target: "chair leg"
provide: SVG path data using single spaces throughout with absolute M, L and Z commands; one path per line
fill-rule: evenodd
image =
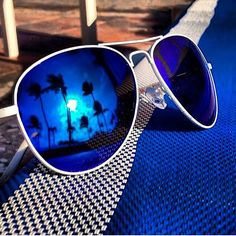
M 81 26 L 82 40 L 83 44 L 97 44 L 97 40 L 96 21 L 97 17 L 96 4 L 96 0 L 80 0 L 80 12 Z
M 0 0 L 0 14 L 2 25 L 3 38 L 4 50 L 5 55 L 11 58 L 13 58 L 18 57 L 19 53 L 17 37 L 15 20 L 14 9 L 13 0 Z

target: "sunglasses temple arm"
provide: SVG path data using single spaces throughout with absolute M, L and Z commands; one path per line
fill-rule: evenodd
M 17 114 L 17 110 L 18 110 L 16 105 L 14 105 L 4 108 L 0 109 L 0 118 L 3 118 L 15 115 Z
M 13 157 L 9 164 L 0 178 L 0 186 L 1 186 L 12 176 L 19 165 L 28 147 L 28 145 L 26 141 L 24 140 L 21 144 L 17 151 Z
M 101 43 L 97 45 L 106 46 L 113 46 L 133 44 L 142 43 L 153 41 L 160 39 L 164 36 L 162 35 L 158 35 L 160 36 L 157 36 L 149 38 L 137 40 L 125 41 L 115 42 L 105 43 Z

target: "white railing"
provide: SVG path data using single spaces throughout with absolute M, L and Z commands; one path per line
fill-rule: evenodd
M 4 54 L 10 58 L 14 58 L 18 57 L 19 53 L 18 43 L 17 36 L 15 20 L 13 0 L 0 0 L 0 13 L 2 29 L 3 36 Z M 80 0 L 80 4 L 81 34 L 83 44 L 97 44 L 96 21 L 97 17 L 96 4 L 96 0 Z
M 4 51 L 5 55 L 11 58 L 17 57 L 19 54 L 18 44 L 17 37 L 15 19 L 14 11 L 13 0 L 0 0 L 0 12 L 2 29 L 3 39 Z

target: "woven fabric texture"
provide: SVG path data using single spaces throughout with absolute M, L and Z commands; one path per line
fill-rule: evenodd
M 232 0 L 220 1 L 198 1 L 193 5 L 187 14 L 171 32 L 183 33 L 193 37 L 203 51 L 207 59 L 213 66 L 213 73 L 218 93 L 219 109 L 219 118 L 214 128 L 207 130 L 198 130 L 192 126 L 180 112 L 170 107 L 163 111 L 155 110 L 149 123 L 139 139 L 133 167 L 119 203 L 105 233 L 110 234 L 230 234 L 236 234 L 235 182 L 236 178 L 235 160 L 236 156 L 236 76 L 235 72 L 236 64 L 236 2 Z M 207 6 L 217 3 L 214 16 L 203 35 L 202 25 L 207 24 L 204 17 L 212 15 Z M 188 18 L 188 13 L 193 17 Z

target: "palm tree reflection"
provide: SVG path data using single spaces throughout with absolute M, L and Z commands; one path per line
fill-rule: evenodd
M 43 90 L 40 85 L 41 84 L 36 83 L 32 83 L 28 88 L 27 90 L 29 95 L 35 97 L 36 101 L 38 98 L 40 102 L 41 109 L 45 123 L 47 128 L 48 140 L 48 146 L 49 150 L 51 149 L 51 145 L 50 132 L 49 128 L 50 128 L 46 115 L 45 108 L 44 110 L 44 105 L 42 99 L 42 95 L 44 91 Z
M 108 110 L 106 107 L 104 110 L 100 102 L 95 100 L 94 103 L 93 108 L 95 112 L 94 115 L 95 116 L 99 117 L 97 116 L 102 115 L 103 117 L 103 118 L 107 132 L 108 130 L 107 123 L 105 118 L 104 113 L 108 111 Z
M 40 136 L 40 132 L 42 128 L 41 123 L 39 121 L 38 117 L 34 115 L 31 115 L 30 118 L 30 124 L 28 126 L 29 129 L 33 129 L 34 131 L 33 135 L 31 136 L 36 139 L 36 140 L 38 147 L 40 143 L 39 140 Z
M 93 85 L 90 81 L 90 83 L 86 81 L 82 84 L 83 95 L 85 96 L 90 95 L 91 95 L 93 99 L 94 102 L 95 100 L 93 93 Z
M 107 132 L 108 130 L 108 129 L 104 113 L 109 110 L 107 108 L 103 109 L 102 105 L 99 101 L 95 100 L 95 98 L 93 92 L 93 84 L 91 82 L 85 81 L 82 86 L 83 94 L 84 96 L 91 95 L 93 100 L 93 108 L 95 112 L 94 115 L 95 116 L 97 117 L 97 122 L 101 133 L 102 131 L 103 124 L 99 119 L 99 115 L 101 115 L 102 114 L 106 129 Z
M 85 128 L 86 128 L 88 133 L 89 138 L 90 140 L 90 136 L 89 123 L 88 117 L 84 115 L 84 116 L 81 117 L 80 122 L 80 129 Z
M 83 96 L 91 95 L 93 100 L 93 102 L 95 102 L 95 98 L 93 92 L 93 84 L 88 82 L 89 81 L 85 81 L 84 83 L 83 81 L 82 88 L 83 92 Z M 101 133 L 102 131 L 101 126 L 98 115 L 97 117 L 97 123 L 100 130 Z
M 73 133 L 75 129 L 72 125 L 71 118 L 71 113 L 70 109 L 67 105 L 67 88 L 65 85 L 64 80 L 61 74 L 56 75 L 52 74 L 49 74 L 48 77 L 47 82 L 51 85 L 45 90 L 51 90 L 57 93 L 61 92 L 63 99 L 67 108 L 67 129 L 69 137 L 69 144 L 73 143 L 72 142 L 72 133 Z

